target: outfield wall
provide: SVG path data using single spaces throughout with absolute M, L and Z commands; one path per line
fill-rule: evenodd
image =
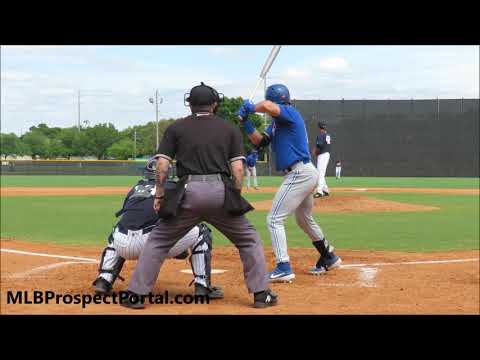
M 294 104 L 304 117 L 309 134 L 310 144 L 314 143 L 318 121 L 325 122 L 332 137 L 332 152 L 327 174 L 333 176 L 335 172 L 334 165 L 337 159 L 341 160 L 343 165 L 342 172 L 344 176 L 424 176 L 447 177 L 479 177 L 479 99 L 429 100 L 295 100 Z

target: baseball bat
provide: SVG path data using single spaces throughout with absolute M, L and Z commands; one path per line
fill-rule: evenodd
M 249 97 L 249 100 L 252 101 L 255 94 L 262 81 L 263 80 L 264 80 L 273 63 L 279 52 L 282 45 L 278 45 L 273 47 L 261 71 L 258 79 L 254 88 Z M 239 115 L 239 120 L 242 120 L 240 116 Z
M 278 45 L 273 47 L 262 69 L 258 79 L 255 87 L 251 93 L 249 99 L 251 101 L 255 95 L 256 92 L 258 88 L 261 83 L 265 78 L 270 69 L 280 50 L 281 46 L 282 45 Z

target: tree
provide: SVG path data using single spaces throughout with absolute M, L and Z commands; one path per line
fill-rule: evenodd
M 49 140 L 47 136 L 42 133 L 38 131 L 30 131 L 22 136 L 21 139 L 30 149 L 30 154 L 33 156 L 37 155 L 41 157 L 47 156 L 48 152 Z
M 107 149 L 107 155 L 116 159 L 123 160 L 127 160 L 128 158 L 133 156 L 133 152 L 134 144 L 132 140 L 128 138 L 124 138 L 116 142 Z
M 46 152 L 47 157 L 50 158 L 65 157 L 69 156 L 69 150 L 66 148 L 61 140 L 57 138 L 58 139 L 53 139 L 49 141 Z
M 91 151 L 96 155 L 98 159 L 102 159 L 105 157 L 107 149 L 116 142 L 119 138 L 119 134 L 112 123 L 106 123 L 104 124 L 99 124 L 88 128 L 84 130 L 89 140 L 90 146 Z
M 231 122 L 236 126 L 240 126 L 238 117 L 237 113 L 243 102 L 242 97 L 232 98 L 225 97 L 218 110 L 217 115 Z M 255 128 L 259 131 L 264 131 L 265 127 L 265 122 L 263 117 L 257 114 L 249 114 L 249 120 L 254 124 Z M 253 147 L 246 134 L 242 130 L 245 150 L 248 152 L 254 148 Z
M 7 134 L 0 134 L 0 146 L 1 150 L 0 153 L 5 156 L 5 158 L 9 155 L 23 155 L 27 153 L 28 149 L 25 145 L 17 135 L 13 133 Z

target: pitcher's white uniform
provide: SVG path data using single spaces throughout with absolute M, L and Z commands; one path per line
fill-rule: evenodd
M 336 172 L 336 179 L 340 179 L 341 175 L 341 163 L 342 162 L 338 161 L 336 163 L 335 174 Z

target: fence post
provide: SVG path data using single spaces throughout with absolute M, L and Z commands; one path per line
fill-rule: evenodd
M 437 98 L 437 121 L 439 121 L 440 105 L 440 101 L 438 97 Z

